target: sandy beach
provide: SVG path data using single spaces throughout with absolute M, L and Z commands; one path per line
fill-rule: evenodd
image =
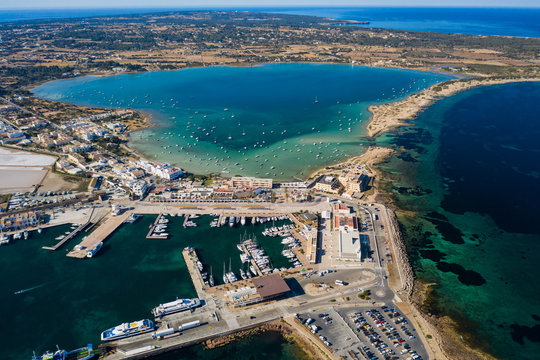
M 409 121 L 417 117 L 422 110 L 431 105 L 442 98 L 451 96 L 459 92 L 479 86 L 485 86 L 515 82 L 532 81 L 540 81 L 539 78 L 523 79 L 474 78 L 476 79 L 458 79 L 435 85 L 419 93 L 411 95 L 407 99 L 397 102 L 393 102 L 375 106 L 371 106 L 368 108 L 372 115 L 371 119 L 367 126 L 368 136 L 373 137 L 394 128 L 405 124 Z

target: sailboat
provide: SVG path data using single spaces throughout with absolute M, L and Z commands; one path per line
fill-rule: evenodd
M 210 286 L 212 286 L 213 287 L 215 283 L 214 284 L 213 272 L 212 267 L 211 265 L 210 272 L 209 282 Z
M 223 281 L 225 284 L 229 283 L 229 278 L 228 280 L 227 273 L 225 271 L 225 263 L 224 261 L 223 268 Z

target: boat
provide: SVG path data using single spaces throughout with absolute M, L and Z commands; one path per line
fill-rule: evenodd
M 22 238 L 22 234 L 21 232 L 17 232 L 19 233 L 15 233 L 13 236 L 13 239 L 16 240 L 18 240 Z
M 240 253 L 240 258 L 242 263 L 246 263 L 249 262 L 249 256 L 247 254 L 243 253 L 241 255 Z
M 25 240 L 28 239 L 29 234 L 28 231 L 25 230 L 23 234 Z
M 48 351 L 39 357 L 34 354 L 31 360 L 88 360 L 94 358 L 95 355 L 92 344 L 87 344 L 89 346 L 70 351 L 63 350 L 59 349 L 54 353 Z
M 87 255 L 86 256 L 87 258 L 91 258 L 94 257 L 97 252 L 102 248 L 103 244 L 103 242 L 99 242 L 94 248 L 87 251 Z
M 246 278 L 247 280 L 247 276 L 244 270 L 242 269 L 238 270 L 240 271 L 241 278 L 245 280 Z
M 140 215 L 133 213 L 132 213 L 127 220 L 128 223 L 133 224 L 136 220 L 140 218 Z
M 203 264 L 199 261 L 197 261 L 197 266 L 200 272 L 201 271 L 203 270 Z
M 209 284 L 212 288 L 215 284 L 214 279 L 213 276 L 212 266 L 210 270 Z
M 0 240 L 0 245 L 9 244 L 10 240 L 10 236 L 5 234 L 2 234 Z
M 240 223 L 242 224 L 240 225 L 245 225 L 246 224 L 246 220 L 245 216 L 242 216 L 241 219 Z
M 250 265 L 250 270 L 253 274 L 253 275 L 257 276 L 258 274 L 254 266 L 252 265 Z
M 199 306 L 202 304 L 198 298 L 193 298 L 191 299 L 178 299 L 172 302 L 164 303 L 166 304 L 161 304 L 152 310 L 152 314 L 156 317 L 161 317 L 170 314 L 185 311 Z
M 38 228 L 37 230 L 38 234 L 41 234 L 43 230 L 42 228 Z
M 114 327 L 106 330 L 101 333 L 101 341 L 111 341 L 125 338 L 142 334 L 143 333 L 149 332 L 154 330 L 154 324 L 150 319 L 141 320 L 128 323 L 124 323 Z
M 243 252 L 244 251 L 241 244 L 238 244 L 236 245 L 238 250 Z
M 233 216 L 231 216 L 229 220 L 229 226 L 232 227 L 235 225 L 236 221 L 235 217 Z

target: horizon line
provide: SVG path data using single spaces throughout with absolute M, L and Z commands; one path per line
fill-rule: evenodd
M 351 9 L 374 8 L 425 8 L 427 9 L 434 8 L 471 9 L 540 9 L 540 5 L 536 7 L 528 5 L 521 6 L 517 5 L 512 5 L 506 6 L 502 5 L 494 6 L 453 6 L 449 5 L 439 6 L 435 5 L 431 6 L 424 6 L 416 5 L 406 6 L 398 5 L 400 6 L 383 5 L 375 6 L 371 5 L 357 6 L 347 6 L 345 5 L 337 6 L 265 6 L 256 6 L 184 6 L 180 7 L 162 6 L 149 7 L 137 6 L 130 7 L 130 9 L 126 9 L 123 6 L 97 7 L 78 6 L 74 7 L 26 7 L 0 8 L 0 11 L 34 10 L 114 10 L 125 9 L 126 11 L 133 10 L 150 10 L 154 9 L 175 11 L 173 10 L 194 9 L 204 10 L 223 9 L 233 10 L 240 9 L 246 10 L 251 9 Z

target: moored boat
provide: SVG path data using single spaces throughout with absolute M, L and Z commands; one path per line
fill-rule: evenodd
M 190 299 L 178 299 L 174 301 L 163 304 L 161 304 L 153 309 L 152 313 L 155 317 L 159 317 L 178 312 L 189 310 L 197 307 L 201 305 L 200 299 L 196 298 Z
M 101 341 L 111 341 L 125 338 L 130 337 L 149 332 L 154 330 L 154 325 L 152 321 L 147 319 L 137 321 L 128 323 L 124 323 L 114 327 L 106 330 L 101 333 Z

